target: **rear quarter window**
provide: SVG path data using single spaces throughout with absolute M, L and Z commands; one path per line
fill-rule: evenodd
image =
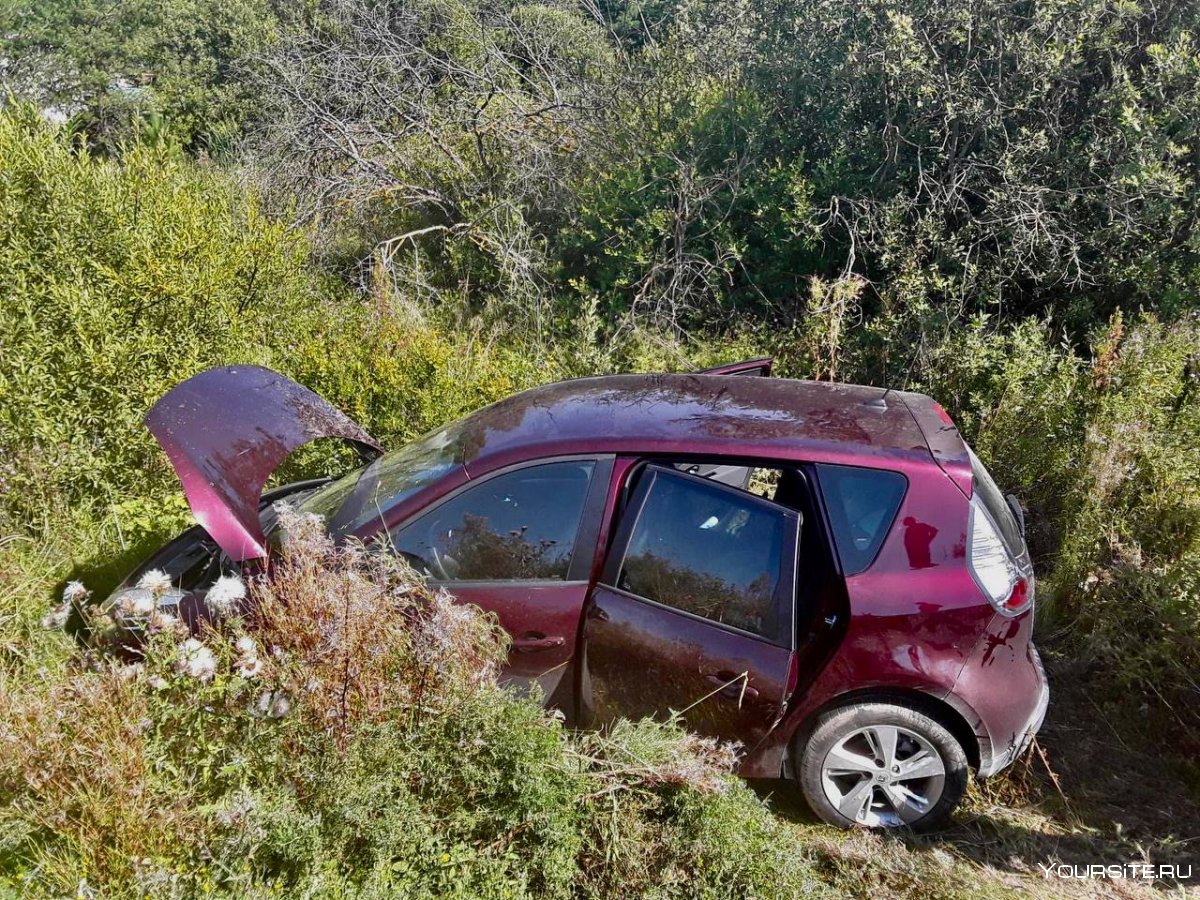
M 818 480 L 828 511 L 836 550 L 845 575 L 857 574 L 870 566 L 891 527 L 906 491 L 907 479 L 898 472 L 849 466 L 817 464 Z

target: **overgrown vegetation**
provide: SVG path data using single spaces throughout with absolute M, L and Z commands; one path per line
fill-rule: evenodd
M 151 689 L 152 666 L 170 667 L 177 642 L 164 637 L 145 673 L 124 680 L 106 662 L 89 669 L 39 623 L 66 578 L 82 576 L 99 597 L 137 556 L 188 521 L 174 478 L 139 418 L 172 383 L 213 364 L 264 363 L 310 386 L 393 445 L 526 385 L 605 370 L 686 368 L 771 352 L 784 375 L 910 387 L 942 401 L 998 478 L 1025 503 L 1039 572 L 1040 633 L 1094 690 L 1179 736 L 1181 758 L 1200 750 L 1200 316 L 1196 226 L 1200 148 L 1200 7 L 1188 2 L 835 0 L 672 3 L 455 0 L 88 4 L 17 0 L 0 8 L 0 72 L 13 95 L 0 114 L 0 718 L 8 742 L 0 803 L 15 815 L 0 841 L 0 877 L 34 877 L 42 890 L 73 891 L 81 877 L 108 891 L 193 892 L 204 885 L 272 891 L 272 877 L 332 894 L 387 883 L 442 887 L 465 875 L 519 893 L 606 893 L 588 854 L 616 852 L 612 877 L 643 878 L 709 856 L 705 841 L 771 840 L 772 826 L 747 794 L 622 786 L 608 815 L 664 852 L 636 859 L 604 843 L 600 799 L 576 803 L 607 776 L 578 758 L 568 774 L 547 765 L 566 751 L 597 755 L 523 703 L 462 695 L 464 729 L 498 748 L 464 755 L 474 813 L 399 773 L 447 763 L 458 736 L 401 730 L 394 717 L 360 721 L 343 741 L 322 728 L 292 760 L 279 755 L 317 705 L 278 721 L 246 712 L 247 686 L 230 675 L 232 631 L 213 637 L 223 675 L 205 684 L 163 670 L 167 692 Z M 736 876 L 749 891 L 780 871 L 805 886 L 811 860 L 798 850 Z M 368 766 L 405 797 L 370 834 L 349 801 L 382 810 Z M 246 790 L 274 817 L 242 830 L 225 822 Z M 608 748 L 679 747 L 679 737 L 635 728 Z M 337 789 L 311 792 L 314 760 L 337 758 Z M 291 471 L 305 474 L 340 464 L 331 450 L 301 453 Z M 477 839 L 486 822 L 500 831 L 530 821 L 503 847 Z M 100 803 L 115 783 L 145 785 L 126 805 Z M 112 760 L 94 767 L 65 752 L 70 739 Z M 203 736 L 208 751 L 162 743 L 166 734 Z M 239 741 L 261 755 L 222 775 Z M 165 697 L 209 703 L 226 713 L 209 719 Z M 510 795 L 515 777 L 531 781 L 527 799 Z
M 215 619 L 198 640 L 168 613 L 97 605 L 73 582 L 64 600 L 87 621 L 92 651 L 71 658 L 64 678 L 48 683 L 29 678 L 0 693 L 0 872 L 22 891 L 60 895 L 92 887 L 114 894 L 191 896 L 216 890 L 247 895 L 489 897 L 611 896 L 615 892 L 741 897 L 803 892 L 809 878 L 805 851 L 782 839 L 782 827 L 730 773 L 733 751 L 666 725 L 624 725 L 609 736 L 568 734 L 534 697 L 516 698 L 495 683 L 508 643 L 492 619 L 441 594 L 430 594 L 397 557 L 356 547 L 334 548 L 319 521 L 284 512 L 289 539 L 273 581 L 251 583 L 247 618 L 229 612 L 216 595 L 231 589 L 219 583 L 208 595 Z M 140 634 L 144 652 L 137 662 L 122 662 L 116 651 Z M 170 587 L 167 578 L 150 572 L 142 582 L 152 592 Z

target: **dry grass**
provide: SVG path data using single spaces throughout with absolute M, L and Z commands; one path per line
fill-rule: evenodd
M 507 652 L 507 640 L 494 617 L 484 615 L 476 608 L 457 605 L 446 592 L 430 593 L 399 555 L 371 550 L 355 544 L 335 546 L 318 519 L 281 506 L 281 522 L 289 542 L 270 579 L 255 581 L 247 626 L 266 651 L 261 680 L 297 701 L 296 708 L 309 727 L 334 733 L 340 746 L 361 726 L 386 721 L 398 710 L 408 710 L 414 718 L 452 702 L 457 691 L 494 683 Z

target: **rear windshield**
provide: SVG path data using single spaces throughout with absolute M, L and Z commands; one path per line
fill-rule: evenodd
M 986 468 L 973 451 L 968 448 L 968 452 L 975 484 L 975 492 L 998 529 L 1002 539 L 1013 558 L 1017 560 L 1025 551 L 1025 543 L 1018 523 L 1006 499 Z
M 819 463 L 816 468 L 828 511 L 837 550 L 844 574 L 851 575 L 864 571 L 872 562 L 889 530 L 906 491 L 907 479 L 899 472 Z

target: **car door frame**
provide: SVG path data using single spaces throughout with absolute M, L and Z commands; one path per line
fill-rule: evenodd
M 559 455 L 531 458 L 500 467 L 469 479 L 382 531 L 391 546 L 392 536 L 472 489 L 483 485 L 495 478 L 519 471 L 557 463 L 594 462 L 566 577 L 562 579 L 428 579 L 434 589 L 442 589 L 463 602 L 480 605 L 478 596 L 459 596 L 465 590 L 468 595 L 485 594 L 490 588 L 500 596 L 522 591 L 565 591 L 576 588 L 580 593 L 577 623 L 565 636 L 569 642 L 567 657 L 547 671 L 563 670 L 553 683 L 542 682 L 548 704 L 557 706 L 570 716 L 575 707 L 573 669 L 584 609 L 594 581 L 593 574 L 603 528 L 607 523 L 610 488 L 617 456 L 611 453 L 571 453 Z M 553 651 L 555 646 L 522 648 L 522 637 L 506 629 L 513 641 L 509 661 L 510 668 L 516 655 L 524 652 Z M 528 675 L 517 675 L 511 679 L 519 684 L 530 679 Z M 491 609 L 503 620 L 503 616 L 496 608 Z
M 613 500 L 606 512 L 605 531 L 611 536 L 603 550 L 604 558 L 597 560 L 597 579 L 589 589 L 576 646 L 576 721 L 586 724 L 600 724 L 591 720 L 594 712 L 590 707 L 590 675 L 586 663 L 587 646 L 585 636 L 588 618 L 596 612 L 595 592 L 601 589 L 657 610 L 680 616 L 706 627 L 715 628 L 736 639 L 753 641 L 786 654 L 786 671 L 782 673 L 783 686 L 774 719 L 766 729 L 768 734 L 785 715 L 796 686 L 796 613 L 801 529 L 803 513 L 741 489 L 674 468 L 666 459 L 652 456 L 626 457 L 619 458 L 614 476 L 621 481 L 612 485 Z M 781 512 L 790 523 L 781 564 L 781 578 L 774 595 L 780 622 L 775 639 L 707 618 L 618 587 L 617 580 L 652 486 L 659 473 L 693 481 L 745 498 L 750 503 Z M 646 470 L 656 470 L 654 477 L 646 479 Z M 780 465 L 747 460 L 759 465 Z

